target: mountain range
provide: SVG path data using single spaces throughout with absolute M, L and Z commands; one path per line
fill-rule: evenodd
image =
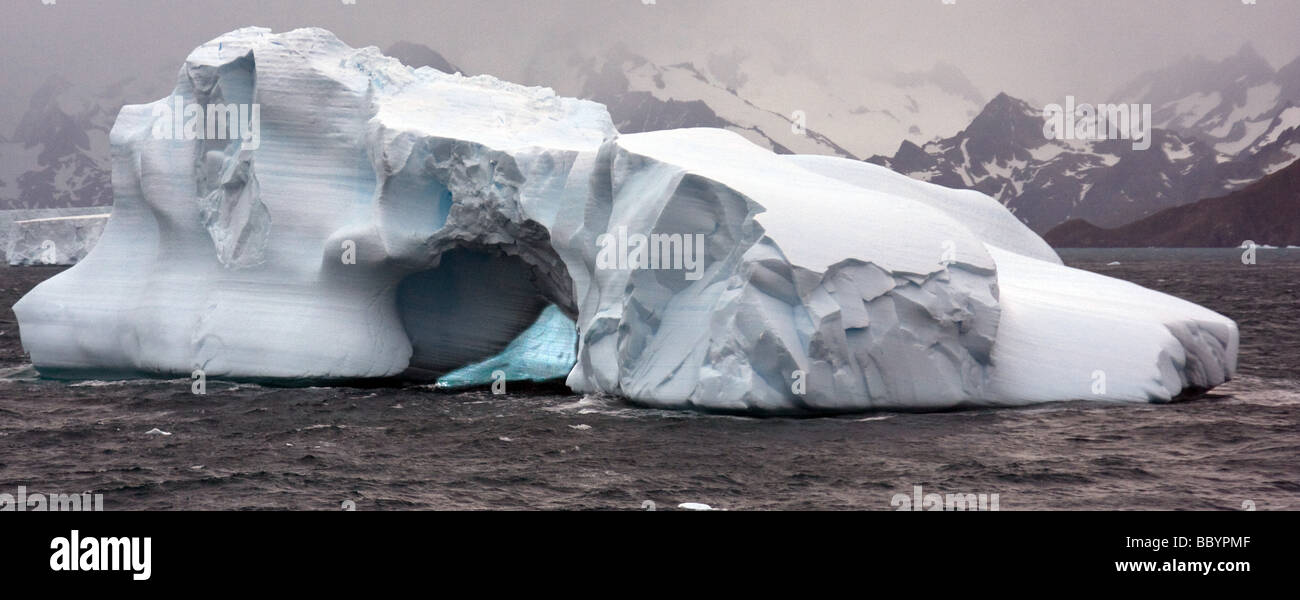
M 0 208 L 31 208 L 61 206 L 90 206 L 112 203 L 109 172 L 108 131 L 116 114 L 116 107 L 71 93 L 72 84 L 62 79 L 52 78 L 34 93 L 22 118 L 11 136 L 0 137 Z
M 1261 246 L 1300 246 L 1300 162 L 1296 162 L 1278 172 L 1227 196 L 1202 200 L 1194 203 L 1165 210 L 1121 227 L 1105 229 L 1083 220 L 1071 220 L 1054 228 L 1043 237 L 1054 247 L 1239 247 L 1247 240 Z
M 136 77 L 125 78 L 103 86 L 91 86 L 52 75 L 33 93 L 11 133 L 0 132 L 0 209 L 23 209 L 99 206 L 112 204 L 110 153 L 108 135 L 120 109 L 125 104 L 157 99 L 174 82 L 175 70 L 163 69 Z
M 1152 129 L 1150 149 L 1135 149 L 1132 140 L 1064 140 L 1045 137 L 1043 110 L 1002 93 L 991 101 L 966 129 L 956 135 L 920 146 L 906 141 L 892 157 L 874 156 L 868 160 L 916 178 L 949 187 L 974 189 L 997 198 L 1032 229 L 1042 232 L 1072 218 L 1083 218 L 1105 227 L 1118 226 L 1170 207 L 1232 191 L 1259 179 L 1294 160 L 1300 152 L 1300 132 L 1291 127 L 1270 148 L 1274 153 L 1226 155 L 1195 135 L 1157 128 Z
M 1276 71 L 1247 43 L 1235 54 L 1216 62 L 1200 57 L 1186 58 L 1167 68 L 1142 74 L 1117 90 L 1113 102 L 1151 103 L 1153 120 L 1156 127 L 1199 138 L 1212 145 L 1217 152 L 1232 157 L 1254 156 L 1275 145 L 1287 130 L 1300 125 L 1300 57 Z M 1290 161 L 1273 159 L 1261 165 L 1273 173 Z
M 591 99 L 606 104 L 620 132 L 631 133 L 685 127 L 720 127 L 735 131 L 756 143 L 779 152 L 839 155 L 848 158 L 862 158 L 893 147 L 902 139 L 925 140 L 959 131 L 986 101 L 957 68 L 941 63 L 929 71 L 864 75 L 857 81 L 831 81 L 807 64 L 759 61 L 738 50 L 711 53 L 696 62 L 661 64 L 621 47 L 598 52 L 566 48 L 537 56 L 525 69 L 524 84 L 549 86 L 561 94 Z
M 1071 219 L 1083 219 L 1102 227 L 1117 227 L 1168 208 L 1230 193 L 1285 167 L 1300 157 L 1300 57 L 1276 72 L 1247 45 L 1236 54 L 1218 62 L 1189 58 L 1164 70 L 1146 73 L 1123 87 L 1110 102 L 1118 104 L 1152 104 L 1152 142 L 1148 150 L 1136 150 L 1130 140 L 1065 140 L 1048 138 L 1043 132 L 1044 110 L 1002 93 L 993 99 L 967 127 L 956 135 L 919 145 L 905 140 L 893 156 L 873 156 L 869 160 L 916 178 L 951 187 L 975 189 L 999 199 L 1030 227 L 1041 233 Z

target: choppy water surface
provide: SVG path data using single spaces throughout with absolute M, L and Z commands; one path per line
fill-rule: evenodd
M 22 353 L 12 311 L 0 319 L 0 492 L 101 493 L 107 509 L 336 509 L 349 499 L 359 508 L 639 509 L 649 499 L 661 509 L 696 501 L 727 509 L 890 509 L 891 497 L 921 484 L 926 492 L 998 493 L 1001 509 L 1240 509 L 1247 500 L 1260 509 L 1300 508 L 1300 302 L 1300 250 L 1259 250 L 1256 265 L 1243 265 L 1233 250 L 1084 250 L 1062 252 L 1068 264 L 1132 281 L 1198 302 L 1238 321 L 1242 334 L 1239 378 L 1202 399 L 1170 405 L 1113 405 L 1084 402 L 926 414 L 879 413 L 829 418 L 749 418 L 639 409 L 608 398 L 575 396 L 558 386 L 513 387 L 510 394 L 440 392 L 427 388 L 279 388 L 209 381 L 206 396 L 191 395 L 189 380 L 53 382 L 38 379 Z M 0 268 L 0 299 L 6 307 L 59 268 Z

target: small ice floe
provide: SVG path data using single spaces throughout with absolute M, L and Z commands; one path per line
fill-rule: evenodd
M 29 381 L 39 379 L 39 373 L 29 364 L 16 367 L 0 369 L 0 382 L 8 382 Z
M 1114 266 L 1121 265 L 1122 263 L 1118 261 L 1113 261 L 1106 264 L 1109 266 Z
M 591 429 L 591 426 L 586 424 L 578 424 L 576 425 L 569 425 L 570 428 L 583 431 Z
M 173 433 L 164 431 L 158 428 L 154 428 L 144 433 L 147 435 L 156 435 L 169 436 Z
M 512 438 L 504 436 L 502 436 L 498 438 L 499 441 L 506 442 L 511 442 L 515 441 Z
M 701 503 L 687 502 L 678 505 L 678 509 L 698 511 L 708 511 L 715 510 L 710 505 Z

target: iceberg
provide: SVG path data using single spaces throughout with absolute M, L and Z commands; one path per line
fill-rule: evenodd
M 898 190 L 948 213 L 982 237 L 997 267 L 1001 315 L 991 361 L 993 367 L 988 398 L 979 404 L 1025 404 L 1072 398 L 1099 400 L 1165 401 L 1208 389 L 1228 380 L 1235 373 L 1239 336 L 1235 322 L 1195 304 L 1120 280 L 1064 266 L 1059 257 L 1046 243 L 991 197 L 967 190 L 952 190 L 921 182 L 873 164 L 831 157 L 793 156 L 788 159 L 823 174 L 877 189 Z
M 1207 309 L 1132 284 L 1065 267 L 1050 247 L 993 199 L 977 192 L 950 190 L 846 158 L 777 155 L 726 130 L 702 128 L 619 135 L 602 105 L 497 80 L 407 67 L 372 48 L 353 49 L 322 28 L 279 33 L 246 27 L 197 47 L 181 67 L 173 94 L 152 104 L 124 107 L 112 129 L 114 208 L 100 241 L 80 263 L 35 288 L 15 306 L 24 346 L 41 375 L 58 378 L 190 375 L 288 383 L 403 377 L 457 387 L 507 380 L 564 379 L 574 392 L 618 395 L 645 406 L 765 414 L 934 409 L 1078 399 L 1161 402 L 1221 384 L 1236 371 L 1236 323 Z M 215 106 L 254 116 L 237 136 L 208 135 Z M 176 127 L 174 107 L 191 107 L 197 123 Z
M 43 376 L 97 377 L 203 373 L 211 377 L 282 381 L 328 381 L 408 375 L 428 378 L 492 356 L 533 323 L 548 303 L 573 309 L 563 263 L 545 240 L 570 170 L 615 132 L 604 107 L 481 76 L 471 78 L 406 67 L 371 48 L 355 50 L 320 28 L 278 33 L 248 27 L 219 37 L 193 51 L 179 71 L 174 94 L 152 104 L 123 107 L 112 130 L 114 209 L 98 245 L 81 263 L 40 285 L 16 305 L 25 348 Z M 160 126 L 177 103 L 204 117 L 208 105 L 260 106 L 259 138 L 205 139 Z
M 579 262 L 596 268 L 573 268 L 580 338 L 577 364 L 567 381 L 575 391 L 615 393 L 652 406 L 774 412 L 953 406 L 983 396 L 998 317 L 995 264 L 980 238 L 949 215 L 917 201 L 818 175 L 725 130 L 704 128 L 623 135 L 602 146 L 601 169 L 595 173 L 581 224 L 560 219 L 551 238 L 563 256 L 583 255 Z M 600 234 L 624 230 L 640 233 L 671 232 L 704 238 L 703 275 L 693 282 L 683 270 L 601 269 L 597 263 Z
M 85 257 L 98 240 L 110 215 L 104 214 L 61 216 L 12 221 L 5 252 L 9 266 L 42 265 L 72 265 Z
M 1025 256 L 1062 265 L 1061 259 L 1047 243 L 991 196 L 972 190 L 949 189 L 918 180 L 875 164 L 827 156 L 805 155 L 791 155 L 783 158 L 814 172 L 860 186 L 912 199 L 944 212 L 961 223 L 988 244 Z

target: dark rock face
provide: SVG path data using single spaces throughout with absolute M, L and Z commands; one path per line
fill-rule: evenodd
M 422 44 L 404 41 L 398 41 L 385 51 L 385 55 L 398 59 L 404 64 L 416 68 L 427 66 L 442 72 L 450 74 L 460 72 L 466 75 L 470 75 L 451 63 L 436 51 Z
M 1055 247 L 1236 247 L 1248 240 L 1260 245 L 1300 245 L 1300 162 L 1294 164 L 1244 189 L 1226 196 L 1207 199 L 1188 205 L 1168 209 L 1121 227 L 1106 230 L 1080 218 L 1066 222 L 1047 233 L 1044 238 Z
M 107 135 L 120 104 L 69 101 L 71 84 L 61 79 L 53 78 L 36 91 L 13 135 L 0 141 L 0 161 L 6 163 L 0 171 L 0 209 L 103 206 L 113 203 L 107 152 Z

